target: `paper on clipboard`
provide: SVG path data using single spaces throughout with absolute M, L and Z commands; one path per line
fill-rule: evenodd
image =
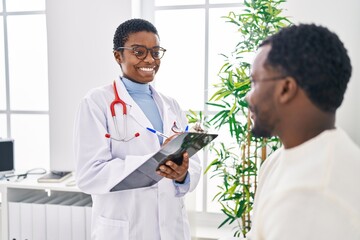
M 190 132 L 185 132 L 176 136 L 169 142 L 161 147 L 161 149 L 157 152 L 145 162 L 141 165 L 124 179 L 111 189 L 111 192 L 115 191 L 119 191 L 132 189 L 152 186 L 162 179 L 163 177 L 157 174 L 156 171 L 167 160 L 171 160 L 180 166 L 183 160 L 182 156 L 185 151 L 187 151 L 190 157 L 207 145 L 212 141 L 219 135 L 213 134 Z

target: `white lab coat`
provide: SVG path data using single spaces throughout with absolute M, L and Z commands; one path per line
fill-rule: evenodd
M 116 80 L 119 97 L 132 107 L 128 107 L 127 130 L 127 136 L 131 137 L 138 131 L 141 135 L 128 142 L 119 142 L 105 138 L 106 132 L 116 136 L 110 109 L 110 105 L 114 98 L 114 94 L 112 84 L 97 88 L 89 92 L 81 102 L 75 122 L 74 141 L 76 164 L 76 179 L 78 187 L 83 191 L 92 195 L 93 204 L 92 211 L 92 240 L 142 240 L 190 240 L 190 230 L 183 197 L 186 192 L 194 190 L 199 180 L 201 172 L 200 160 L 196 156 L 190 159 L 188 174 L 190 175 L 190 184 L 179 187 L 175 186 L 174 181 L 164 178 L 154 185 L 149 187 L 113 192 L 109 192 L 113 187 L 143 163 L 160 148 L 158 136 L 148 131 L 143 127 L 152 127 L 150 122 L 128 93 L 120 79 Z M 184 128 L 187 123 L 186 118 L 176 101 L 159 93 L 155 89 L 151 88 L 155 100 L 159 108 L 163 121 L 164 134 L 170 136 L 174 133 L 170 131 L 174 121 Z M 124 125 L 121 104 L 116 104 L 116 111 L 119 130 L 122 131 Z

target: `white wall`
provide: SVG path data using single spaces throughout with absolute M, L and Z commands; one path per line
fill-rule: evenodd
M 52 1 L 48 0 L 46 5 L 48 40 L 50 115 L 50 169 L 59 171 L 74 170 L 73 147 L 72 140 L 74 116 L 81 98 L 85 95 L 87 91 L 94 87 L 111 82 L 120 74 L 120 69 L 113 58 L 112 49 L 112 41 L 115 30 L 120 23 L 131 17 L 131 0 L 75 0 L 68 0 Z
M 360 124 L 356 124 L 360 122 L 360 93 L 357 92 L 360 91 L 360 31 L 360 0 L 344 0 L 340 1 L 336 0 L 303 0 L 299 1 L 289 0 L 284 6 L 287 8 L 286 15 L 290 16 L 294 23 L 314 23 L 325 26 L 337 34 L 344 43 L 351 58 L 353 70 L 352 77 L 348 86 L 344 101 L 337 113 L 337 125 L 343 128 L 352 138 L 360 146 Z

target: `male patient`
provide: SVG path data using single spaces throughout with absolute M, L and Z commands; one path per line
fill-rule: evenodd
M 253 122 L 252 133 L 257 137 L 279 136 L 284 146 L 271 155 L 262 165 L 259 177 L 259 185 L 255 198 L 252 229 L 248 236 L 249 240 L 360 240 L 360 148 L 353 143 L 346 133 L 335 124 L 336 109 L 341 105 L 351 74 L 352 68 L 347 51 L 338 36 L 324 27 L 311 24 L 301 24 L 286 28 L 265 40 L 260 46 L 252 67 L 252 88 L 247 97 Z

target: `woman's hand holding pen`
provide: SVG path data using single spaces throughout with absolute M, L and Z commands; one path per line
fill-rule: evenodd
M 170 160 L 166 161 L 164 165 L 161 165 L 157 173 L 162 176 L 167 178 L 172 179 L 180 183 L 184 181 L 187 174 L 188 169 L 189 165 L 189 159 L 188 154 L 186 151 L 183 155 L 183 160 L 181 165 L 177 165 L 177 164 Z

